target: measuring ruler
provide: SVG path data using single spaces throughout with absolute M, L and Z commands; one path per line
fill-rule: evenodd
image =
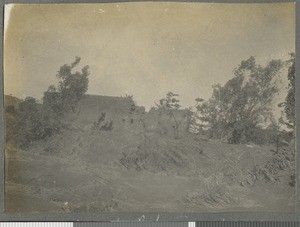
M 221 222 L 206 221 L 202 222 L 143 222 L 145 223 L 137 222 L 20 222 L 0 223 L 0 227 L 300 227 L 300 222 L 277 222 L 279 221 L 273 222 L 270 221 L 266 222 L 257 222 L 259 221 L 251 222 L 240 222 L 242 221 L 232 222 L 233 221 L 227 222 L 223 221 Z

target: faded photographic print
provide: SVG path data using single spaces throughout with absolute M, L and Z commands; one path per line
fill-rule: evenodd
M 188 2 L 128 2 L 123 3 L 71 4 L 9 4 L 5 6 L 4 69 L 5 167 L 5 212 L 65 213 L 76 212 L 187 212 L 194 213 L 227 212 L 294 212 L 296 192 L 295 135 L 295 3 L 233 4 Z

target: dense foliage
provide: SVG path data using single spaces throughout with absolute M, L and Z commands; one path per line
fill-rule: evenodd
M 288 75 L 289 84 L 288 85 L 288 93 L 286 97 L 285 102 L 279 104 L 279 106 L 284 108 L 283 113 L 285 115 L 281 118 L 281 122 L 285 124 L 288 128 L 293 129 L 294 129 L 295 125 L 295 55 L 293 54 L 291 54 L 291 58 L 287 63 L 289 64 Z M 284 121 L 284 117 L 287 118 Z
M 71 65 L 64 64 L 66 65 L 61 66 L 58 72 L 57 77 L 59 81 L 57 86 L 53 85 L 49 87 L 47 92 L 45 92 L 44 97 L 44 103 L 49 106 L 52 110 L 58 114 L 62 115 L 67 112 L 71 111 L 75 112 L 76 105 L 87 91 L 88 89 L 88 81 L 89 83 L 88 77 L 89 75 L 88 66 L 82 67 L 81 72 L 75 71 L 77 72 L 72 73 L 72 71 L 79 63 L 81 59 L 77 56 L 75 60 Z
M 251 136 L 254 135 L 256 130 L 271 123 L 273 118 L 271 105 L 274 98 L 278 91 L 275 81 L 275 79 L 284 64 L 279 60 L 273 60 L 268 63 L 266 68 L 256 64 L 254 57 L 250 57 L 247 61 L 242 61 L 238 68 L 234 72 L 234 77 L 231 79 L 223 86 L 219 84 L 213 86 L 213 93 L 211 98 L 207 101 L 200 98 L 196 99 L 197 104 L 196 119 L 201 122 L 201 127 L 204 128 L 209 129 L 211 136 L 217 138 L 226 138 L 231 143 L 239 143 L 246 142 L 251 139 Z
M 6 124 L 6 141 L 14 144 L 24 149 L 26 149 L 33 141 L 40 140 L 60 132 L 63 128 L 67 127 L 66 122 L 64 118 L 64 114 L 70 111 L 75 111 L 76 106 L 87 90 L 88 86 L 88 66 L 86 66 L 79 72 L 71 73 L 72 69 L 80 63 L 80 58 L 77 57 L 75 61 L 70 65 L 63 65 L 58 72 L 57 76 L 60 80 L 57 86 L 50 86 L 48 90 L 44 95 L 43 103 L 39 103 L 35 98 L 28 97 L 21 101 L 15 106 L 8 105 L 5 112 Z

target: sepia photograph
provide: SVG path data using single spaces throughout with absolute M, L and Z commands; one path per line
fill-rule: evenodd
M 175 213 L 270 212 L 295 213 L 296 199 L 295 121 L 295 3 L 243 3 L 159 2 L 121 2 L 117 3 L 69 4 L 6 4 L 4 16 L 4 105 L 3 109 L 5 134 L 5 213 L 92 213 L 115 212 L 171 212 Z

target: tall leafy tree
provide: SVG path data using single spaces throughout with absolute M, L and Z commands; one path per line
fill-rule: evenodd
M 174 123 L 173 127 L 175 131 L 175 136 L 178 137 L 179 135 L 179 131 L 180 123 L 179 119 L 176 118 L 175 111 L 180 109 L 179 108 L 181 107 L 180 102 L 178 98 L 179 95 L 171 92 L 168 92 L 165 98 L 159 100 L 159 104 L 157 104 L 158 109 L 165 112 L 173 119 Z
M 250 138 L 251 132 L 254 128 L 266 123 L 272 119 L 272 102 L 278 90 L 275 81 L 275 77 L 277 76 L 283 65 L 282 61 L 278 60 L 272 60 L 264 67 L 257 64 L 254 57 L 250 57 L 248 60 L 242 61 L 240 65 L 234 71 L 234 77 L 231 79 L 223 86 L 219 84 L 213 86 L 213 93 L 211 98 L 207 101 L 201 99 L 197 99 L 197 105 L 196 118 L 211 130 L 211 135 L 218 138 L 225 137 L 232 143 L 238 143 L 245 142 Z
M 75 67 L 79 64 L 81 59 L 80 57 L 76 57 L 75 61 L 69 65 L 65 64 L 66 65 L 61 66 L 56 76 L 59 80 L 58 85 L 51 85 L 48 90 L 44 95 L 44 103 L 50 106 L 52 110 L 60 114 L 64 114 L 65 112 L 72 111 L 74 112 L 77 104 L 87 91 L 88 87 L 89 78 L 88 80 L 89 73 L 88 66 L 83 67 L 80 71 L 72 72 Z

